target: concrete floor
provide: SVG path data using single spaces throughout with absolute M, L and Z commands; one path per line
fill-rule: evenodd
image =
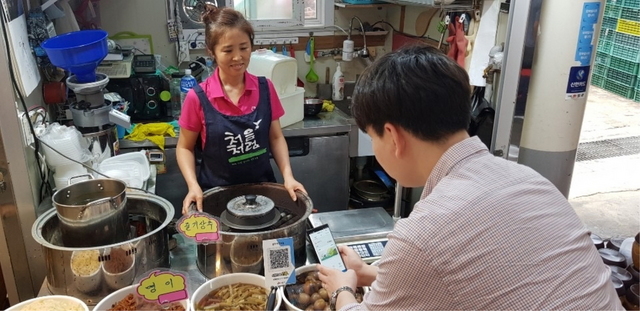
M 630 155 L 582 161 L 575 163 L 569 198 L 570 203 L 590 231 L 604 238 L 617 237 L 630 237 L 640 232 L 640 153 Z M 616 138 L 633 137 L 640 137 L 640 103 L 624 98 L 595 87 L 591 86 L 588 96 L 587 104 L 581 131 L 580 143 L 593 142 Z

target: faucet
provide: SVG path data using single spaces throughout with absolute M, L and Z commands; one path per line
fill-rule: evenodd
M 363 49 L 357 52 L 356 51 L 357 55 L 363 58 L 367 58 L 369 57 L 369 53 L 366 44 L 366 39 L 365 30 L 362 22 L 357 16 L 353 16 L 349 24 L 349 30 L 348 39 L 350 39 L 353 28 L 352 25 L 354 19 L 355 19 L 359 22 L 361 31 L 362 32 L 364 45 Z

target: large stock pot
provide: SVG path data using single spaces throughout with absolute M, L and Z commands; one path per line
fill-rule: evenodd
M 295 266 L 303 266 L 306 262 L 306 221 L 312 210 L 313 206 L 311 199 L 305 194 L 301 192 L 296 192 L 297 200 L 293 201 L 283 185 L 274 183 L 255 183 L 212 188 L 204 193 L 203 210 L 212 215 L 219 217 L 227 210 L 228 203 L 236 198 L 248 195 L 264 196 L 272 200 L 277 211 L 280 215 L 278 222 L 265 228 L 254 230 L 238 230 L 221 223 L 221 242 L 207 245 L 201 244 L 197 246 L 197 264 L 199 269 L 206 277 L 211 278 L 225 274 L 239 272 L 247 272 L 259 274 L 263 274 L 262 241 L 272 239 L 287 237 L 292 237 L 294 244 Z

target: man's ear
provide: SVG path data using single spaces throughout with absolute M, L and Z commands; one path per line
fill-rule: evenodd
M 398 158 L 400 158 L 406 154 L 407 141 L 406 132 L 400 128 L 392 124 L 388 123 L 385 126 L 385 134 L 389 135 L 392 144 L 394 149 L 394 155 Z

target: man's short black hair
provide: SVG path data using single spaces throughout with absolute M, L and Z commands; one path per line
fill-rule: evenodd
M 467 130 L 470 120 L 470 105 L 471 89 L 467 72 L 453 60 L 434 47 L 418 44 L 403 47 L 380 58 L 368 67 L 357 82 L 352 99 L 352 113 L 360 129 L 365 130 L 370 126 L 378 136 L 383 136 L 384 123 L 390 123 L 403 128 L 420 139 L 427 141 L 440 141 L 461 130 Z

